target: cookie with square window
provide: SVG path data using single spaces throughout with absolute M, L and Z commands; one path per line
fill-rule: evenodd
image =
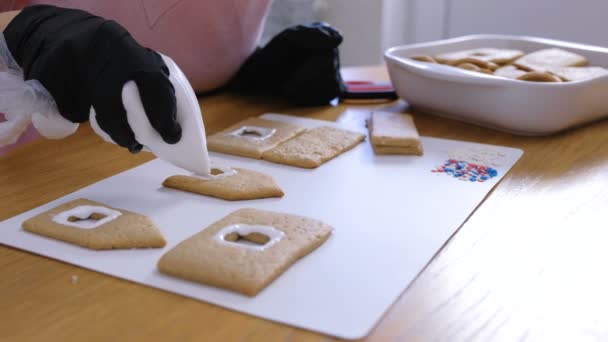
M 294 124 L 257 118 L 248 118 L 218 133 L 211 135 L 207 138 L 207 147 L 211 151 L 257 159 L 260 159 L 263 153 L 294 137 L 303 132 L 305 128 Z
M 22 225 L 23 229 L 29 232 L 92 249 L 101 250 L 114 249 L 151 248 L 160 248 L 165 246 L 166 242 L 162 234 L 151 219 L 143 215 L 122 209 L 113 208 L 107 205 L 86 199 L 77 199 L 58 206 L 24 221 Z
M 276 163 L 305 168 L 315 168 L 340 155 L 346 152 L 354 147 L 364 140 L 365 136 L 360 133 L 338 128 L 326 126 L 309 129 L 296 137 L 285 142 L 263 153 L 262 159 Z
M 181 242 L 161 257 L 158 263 L 158 269 L 162 273 L 175 277 L 252 296 L 256 295 L 282 274 L 297 261 L 315 250 L 327 240 L 333 231 L 332 227 L 320 221 L 300 216 L 248 208 L 238 210 L 219 220 L 200 232 Z
M 211 168 L 211 177 L 203 177 L 195 175 L 174 175 L 169 177 L 163 182 L 163 186 L 179 190 L 193 193 L 233 201 L 248 200 L 277 197 L 283 197 L 284 193 L 271 176 L 260 172 L 241 168 L 225 168 Z

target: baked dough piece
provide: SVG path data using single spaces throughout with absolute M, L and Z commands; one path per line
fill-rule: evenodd
M 306 168 L 315 168 L 349 150 L 364 140 L 365 136 L 359 133 L 347 130 L 325 126 L 310 129 L 296 137 L 283 143 L 276 147 L 263 153 L 262 159 L 277 163 Z
M 85 199 L 77 199 L 61 205 L 26 220 L 22 225 L 24 230 L 37 234 L 92 249 L 102 250 L 107 249 L 156 248 L 164 247 L 166 242 L 163 236 L 156 226 L 148 217 L 122 209 L 113 208 L 104 204 Z
M 555 83 L 555 82 L 559 83 L 563 80 L 557 76 L 553 74 L 548 72 L 530 71 L 517 78 L 519 80 L 534 82 L 547 82 L 551 83 L 551 82 Z
M 495 75 L 507 78 L 516 79 L 522 76 L 528 72 L 525 71 L 520 69 L 513 65 L 509 65 L 498 68 L 494 72 Z
M 555 67 L 567 67 L 582 66 L 586 65 L 588 61 L 585 57 L 572 52 L 557 48 L 551 48 L 547 49 L 539 50 L 525 55 L 514 62 L 514 65 L 526 71 L 533 71 L 544 72 L 548 70 L 548 68 Z
M 411 115 L 406 113 L 377 112 L 372 112 L 371 116 L 368 122 L 368 127 L 370 134 L 370 139 L 373 147 L 376 154 L 406 154 L 423 155 L 423 150 L 419 135 Z
M 245 208 L 234 212 L 180 243 L 161 257 L 158 263 L 159 272 L 176 277 L 253 296 L 257 294 L 298 260 L 309 254 L 326 241 L 332 233 L 333 228 L 319 221 L 304 217 L 267 211 Z
M 212 135 L 207 138 L 207 145 L 210 151 L 218 152 L 252 158 L 259 160 L 264 152 L 275 147 L 281 143 L 290 139 L 303 132 L 305 128 L 300 126 L 288 123 L 257 118 L 249 118 L 222 131 Z
M 603 76 L 608 74 L 608 70 L 604 68 L 600 67 L 548 67 L 547 71 L 557 76 L 565 81 L 578 81 Z
M 478 48 L 476 49 L 471 49 L 440 54 L 434 57 L 439 63 L 453 65 L 461 64 L 473 60 L 482 61 L 488 63 L 492 63 L 500 65 L 507 64 L 524 55 L 523 51 L 511 49 L 485 48 Z
M 223 199 L 232 201 L 257 199 L 273 197 L 282 197 L 284 193 L 271 176 L 258 172 L 246 169 L 238 168 L 234 168 L 217 175 L 210 179 L 205 179 L 196 176 L 178 175 L 170 176 L 163 182 L 163 186 L 170 188 Z

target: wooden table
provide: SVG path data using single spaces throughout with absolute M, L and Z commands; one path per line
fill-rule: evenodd
M 400 298 L 367 339 L 373 341 L 563 340 L 570 341 L 608 340 L 608 135 L 608 121 L 549 137 L 518 137 L 427 115 L 415 113 L 416 123 L 422 135 L 510 146 L 525 150 L 524 156 Z M 255 318 L 169 293 L 114 278 L 0 245 L 0 341 L 34 340 L 53 341 L 233 341 L 327 341 L 331 338 Z M 102 142 L 89 128 L 82 127 L 74 136 L 58 141 L 39 140 L 0 159 L 0 219 L 6 219 L 152 159 L 150 154 L 131 155 L 119 148 Z M 246 117 L 272 111 L 333 120 L 358 118 L 371 107 L 397 111 L 405 110 L 405 104 L 399 101 L 371 106 L 333 106 L 310 108 L 291 108 L 288 104 L 269 99 L 240 97 L 220 94 L 200 98 L 208 133 L 212 133 Z M 384 68 L 350 68 L 344 71 L 347 78 L 386 77 Z

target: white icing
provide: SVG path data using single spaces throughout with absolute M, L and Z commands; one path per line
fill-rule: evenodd
M 214 237 L 215 241 L 219 243 L 242 248 L 250 249 L 256 251 L 264 251 L 281 240 L 285 234 L 281 231 L 273 227 L 260 225 L 234 224 L 225 227 L 218 231 Z M 225 240 L 225 237 L 232 233 L 236 233 L 241 236 L 245 236 L 254 233 L 263 234 L 269 238 L 268 242 L 262 245 L 252 243 L 234 242 Z
M 191 177 L 193 177 L 205 180 L 217 180 L 236 175 L 238 172 L 234 169 L 227 166 L 216 165 L 212 165 L 210 169 L 212 170 L 215 169 L 219 170 L 223 173 L 217 174 L 215 175 L 210 173 L 209 175 L 191 175 Z
M 254 126 L 243 126 L 227 134 L 254 140 L 264 140 L 270 137 L 275 134 L 276 130 L 275 128 L 262 127 Z M 246 132 L 253 132 L 258 134 L 260 136 L 250 135 L 242 135 Z
M 53 217 L 53 221 L 59 224 L 85 229 L 90 229 L 95 228 L 111 221 L 123 214 L 119 211 L 115 210 L 106 207 L 86 205 L 81 205 L 57 214 Z M 96 213 L 105 215 L 105 217 L 98 220 L 88 219 L 91 215 Z M 68 220 L 71 217 L 76 217 L 82 220 L 72 222 Z

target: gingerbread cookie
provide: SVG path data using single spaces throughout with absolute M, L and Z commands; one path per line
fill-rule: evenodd
M 163 186 L 175 189 L 232 201 L 257 199 L 275 197 L 283 197 L 284 193 L 275 182 L 271 176 L 255 171 L 239 168 L 226 168 L 222 169 L 212 169 L 212 176 L 208 178 L 203 178 L 199 176 L 176 175 L 168 177 L 163 183 Z
M 531 71 L 532 72 L 528 72 L 517 78 L 519 80 L 534 82 L 562 82 L 562 80 L 557 76 L 551 73 L 547 72 Z
M 552 67 L 568 67 L 583 66 L 587 64 L 587 60 L 585 57 L 572 52 L 557 48 L 551 48 L 547 49 L 539 50 L 525 55 L 514 62 L 514 65 L 524 70 L 529 71 L 545 72 Z
M 419 55 L 410 57 L 412 59 L 418 61 L 430 63 L 436 64 L 438 63 L 433 57 L 426 55 Z
M 372 113 L 368 122 L 368 127 L 370 134 L 370 139 L 373 147 L 376 154 L 409 154 L 422 155 L 423 151 L 419 135 L 411 115 L 404 113 L 381 112 L 377 111 Z
M 525 74 L 526 74 L 526 71 L 524 71 L 512 65 L 509 65 L 498 68 L 494 72 L 495 75 L 507 78 L 516 79 Z
M 487 74 L 493 74 L 493 71 L 489 69 L 484 68 L 480 68 L 480 67 L 472 63 L 463 63 L 456 66 L 456 67 L 467 70 L 479 72 Z
M 524 54 L 521 50 L 490 48 L 478 48 L 476 49 L 472 49 L 460 51 L 445 53 L 435 56 L 435 60 L 443 64 L 456 65 L 473 61 L 480 63 L 489 63 L 482 67 L 482 68 L 494 70 L 496 68 L 489 67 L 490 63 L 497 65 L 507 64 L 522 56 Z
M 275 147 L 281 143 L 292 138 L 306 130 L 302 127 L 288 123 L 268 120 L 259 118 L 248 118 L 218 133 L 212 135 L 207 138 L 207 145 L 210 151 L 218 152 L 246 157 L 260 159 L 264 152 Z
M 299 216 L 254 209 L 239 209 L 179 244 L 162 256 L 158 263 L 159 272 L 176 277 L 253 296 L 260 292 L 298 260 L 309 254 L 325 242 L 332 233 L 333 228 L 319 221 Z
M 608 70 L 604 68 L 600 67 L 548 67 L 547 71 L 559 77 L 564 81 L 577 81 L 589 79 L 606 75 L 608 74 Z
M 276 147 L 263 153 L 262 159 L 277 163 L 306 168 L 315 168 L 349 150 L 364 140 L 365 136 L 359 133 L 337 128 L 326 126 L 310 129 L 296 137 L 283 143 Z
M 85 199 L 77 199 L 44 212 L 23 222 L 23 229 L 30 232 L 92 249 L 102 250 L 107 249 L 156 248 L 164 247 L 166 242 L 161 233 L 152 221 L 145 216 L 125 210 L 113 208 L 104 204 Z

